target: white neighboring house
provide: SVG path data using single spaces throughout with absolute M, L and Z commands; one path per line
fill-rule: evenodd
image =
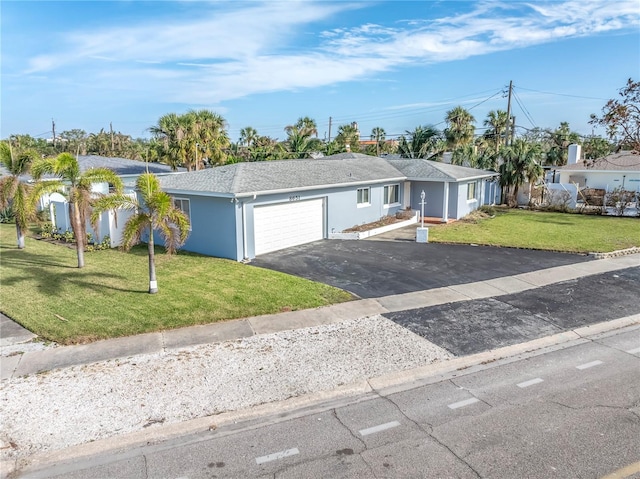
M 136 199 L 135 184 L 139 176 L 148 171 L 158 176 L 177 174 L 169 166 L 156 163 L 148 163 L 122 158 L 104 157 L 92 155 L 88 156 L 77 156 L 81 172 L 97 167 L 108 168 L 113 171 L 123 180 L 125 193 Z M 118 247 L 122 242 L 122 236 L 124 225 L 133 212 L 119 209 L 117 212 L 109 211 L 102 213 L 98 225 L 97 231 L 94 231 L 90 224 L 87 224 L 87 232 L 91 233 L 95 242 L 100 243 L 105 237 L 109 235 L 111 247 Z M 49 211 L 52 224 L 57 231 L 63 232 L 72 230 L 69 214 L 69 206 L 65 197 L 59 193 L 43 196 L 40 200 L 39 209 Z M 97 183 L 92 186 L 92 191 L 98 194 L 109 194 L 109 183 Z
M 566 192 L 570 195 L 570 202 L 568 206 L 574 208 L 582 200 L 579 192 L 585 189 L 598 189 L 608 193 L 617 188 L 621 188 L 625 190 L 640 193 L 640 153 L 633 151 L 621 151 L 596 159 L 581 159 L 581 146 L 574 144 L 569 146 L 568 165 L 549 172 L 547 185 L 551 194 L 560 196 Z
M 620 187 L 628 191 L 640 192 L 640 153 L 632 151 L 621 151 L 593 160 L 584 160 L 580 158 L 580 145 L 570 145 L 568 163 L 567 165 L 558 170 L 557 183 L 577 184 L 579 188 L 590 188 L 603 189 L 608 192 Z

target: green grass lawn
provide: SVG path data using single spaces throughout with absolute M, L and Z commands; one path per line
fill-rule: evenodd
M 475 244 L 581 253 L 614 251 L 640 245 L 640 219 L 534 211 L 526 210 L 496 208 L 496 214 L 494 218 L 481 219 L 476 222 L 461 221 L 445 225 L 438 225 L 429 228 L 429 241 L 434 242 Z
M 112 250 L 85 253 L 85 268 L 78 269 L 75 249 L 27 237 L 25 250 L 16 249 L 15 225 L 0 224 L 0 310 L 42 338 L 64 344 L 82 343 L 96 340 L 251 316 L 316 307 L 351 300 L 350 294 L 335 288 L 296 277 L 231 261 L 181 252 L 174 256 L 163 255 L 161 248 L 157 248 L 156 260 L 159 294 L 148 295 L 148 259 L 146 246 L 137 247 L 129 253 Z

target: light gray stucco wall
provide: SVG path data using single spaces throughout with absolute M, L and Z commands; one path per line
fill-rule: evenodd
M 412 182 L 411 189 L 411 206 L 413 210 L 421 211 L 421 200 L 420 196 L 422 191 L 425 190 L 425 216 L 430 217 L 442 217 L 443 199 L 443 193 L 444 183 L 438 182 Z
M 238 261 L 242 259 L 242 235 L 238 236 L 238 228 L 241 228 L 240 208 L 231 199 L 179 194 L 171 194 L 175 198 L 189 199 L 190 207 L 191 231 L 187 240 L 181 249 L 210 256 L 232 259 Z M 155 238 L 161 245 L 161 239 L 156 233 Z

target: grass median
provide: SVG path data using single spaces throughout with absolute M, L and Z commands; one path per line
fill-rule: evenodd
M 495 216 L 490 218 L 482 218 L 478 215 L 471 215 L 470 219 L 443 225 L 429 227 L 429 240 L 433 242 L 475 244 L 569 252 L 575 253 L 606 252 L 640 246 L 640 219 L 631 217 L 613 217 L 499 208 L 495 208 Z
M 75 249 L 27 237 L 25 250 L 16 249 L 15 225 L 0 224 L 0 310 L 5 314 L 42 338 L 64 344 L 84 343 L 97 340 L 252 316 L 317 307 L 350 300 L 352 295 L 342 290 L 296 277 L 231 261 L 183 252 L 173 256 L 156 254 L 159 294 L 148 295 L 148 259 L 146 245 L 134 248 L 129 254 L 116 249 L 85 253 L 86 267 L 78 270 Z

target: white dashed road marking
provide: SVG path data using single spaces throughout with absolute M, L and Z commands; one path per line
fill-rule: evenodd
M 363 436 L 364 436 L 379 432 L 399 426 L 400 426 L 400 422 L 396 421 L 386 423 L 376 426 L 375 426 L 358 431 Z
M 258 465 L 268 462 L 280 459 L 299 454 L 299 450 L 296 448 L 286 450 L 255 458 Z
M 527 381 L 522 382 L 517 384 L 517 387 L 521 388 L 525 388 L 543 382 L 543 379 L 539 378 L 535 378 Z
M 638 348 L 633 349 L 626 351 L 626 352 L 630 354 L 639 354 L 640 352 L 640 347 Z
M 447 406 L 451 409 L 455 409 L 463 407 L 479 402 L 479 399 L 475 398 L 471 398 L 469 399 L 450 404 Z
M 603 361 L 597 360 L 577 366 L 576 367 L 577 369 L 582 370 L 586 369 L 603 364 Z

